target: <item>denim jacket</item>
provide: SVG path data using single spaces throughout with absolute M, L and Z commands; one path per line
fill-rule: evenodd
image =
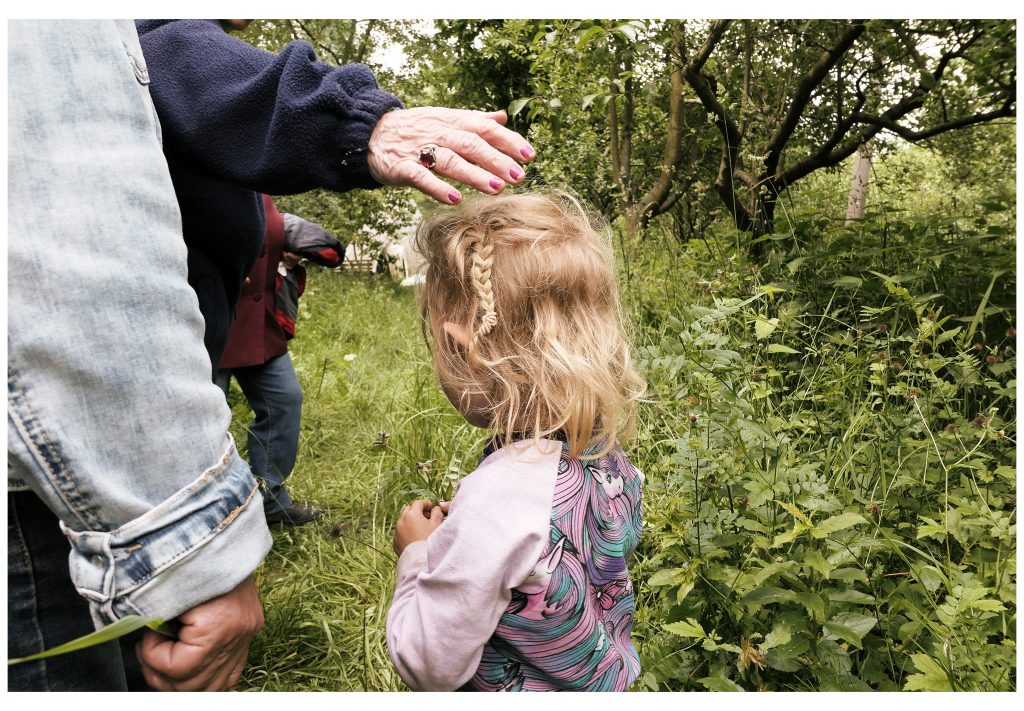
M 212 376 L 197 299 L 186 279 L 186 253 L 175 195 L 161 148 L 161 129 L 149 94 L 147 69 L 132 21 L 10 21 L 8 34 L 9 218 L 8 275 L 8 488 L 35 491 L 57 515 L 71 544 L 70 573 L 79 593 L 88 599 L 97 626 L 129 614 L 169 619 L 236 586 L 260 564 L 271 543 L 256 482 L 227 432 L 231 414 Z

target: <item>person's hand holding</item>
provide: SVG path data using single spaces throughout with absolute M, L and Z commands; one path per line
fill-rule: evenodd
M 393 544 L 395 552 L 400 556 L 406 547 L 413 542 L 427 539 L 443 522 L 448 505 L 433 506 L 430 499 L 421 499 L 403 507 L 396 526 Z
M 230 592 L 196 606 L 178 617 L 182 625 L 177 641 L 147 629 L 136 649 L 145 679 L 149 686 L 158 691 L 217 691 L 229 689 L 237 683 L 246 662 L 250 643 L 265 622 L 256 584 L 251 576 Z
M 444 204 L 458 203 L 462 197 L 459 191 L 437 176 L 445 176 L 489 194 L 498 194 L 508 184 L 521 183 L 526 173 L 520 163 L 532 160 L 536 152 L 522 136 L 504 127 L 508 117 L 504 111 L 488 112 L 431 107 L 389 111 L 380 118 L 370 138 L 368 163 L 372 177 L 381 184 L 411 186 Z M 434 145 L 435 164 L 432 171 L 419 162 L 421 149 Z

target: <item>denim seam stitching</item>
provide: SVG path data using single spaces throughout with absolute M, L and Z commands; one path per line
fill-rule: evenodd
M 127 609 L 131 613 L 140 616 L 144 616 L 143 611 L 128 598 L 123 598 L 125 599 L 119 601 L 120 605 Z
M 75 487 L 73 478 L 63 458 L 59 445 L 50 439 L 39 418 L 29 402 L 26 390 L 20 383 L 15 370 L 9 364 L 8 371 L 9 399 L 9 414 L 23 440 L 42 470 L 52 475 L 47 477 L 53 483 L 63 502 L 82 522 L 88 529 L 103 530 L 104 526 L 95 516 L 87 494 Z M 28 418 L 23 417 L 22 409 Z M 51 456 L 47 456 L 44 452 L 49 452 Z

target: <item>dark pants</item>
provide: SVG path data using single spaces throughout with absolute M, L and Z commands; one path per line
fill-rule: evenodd
M 264 506 L 266 513 L 275 513 L 292 504 L 292 500 L 284 484 L 295 464 L 300 432 L 303 394 L 289 354 L 285 353 L 262 365 L 220 370 L 214 380 L 227 394 L 232 375 L 237 380 L 255 416 L 248 430 L 248 458 L 253 474 L 265 483 Z
M 94 631 L 87 602 L 77 593 L 71 581 L 68 566 L 70 544 L 59 528 L 58 519 L 33 492 L 8 492 L 8 658 L 24 657 L 55 647 Z M 75 652 L 8 667 L 8 691 L 120 691 L 128 688 L 121 650 L 116 640 Z

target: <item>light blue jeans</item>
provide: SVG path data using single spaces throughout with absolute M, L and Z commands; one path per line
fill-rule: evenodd
M 34 492 L 57 517 L 70 543 L 69 589 L 85 598 L 96 626 L 129 614 L 168 619 L 235 587 L 254 570 L 271 546 L 256 482 L 227 433 L 230 414 L 220 390 L 213 383 L 196 296 L 186 281 L 186 254 L 174 192 L 161 149 L 159 123 L 148 90 L 148 74 L 132 21 L 10 21 L 8 29 L 9 222 L 8 273 L 8 490 Z M 8 621 L 11 636 L 30 633 L 36 622 L 19 613 Z

